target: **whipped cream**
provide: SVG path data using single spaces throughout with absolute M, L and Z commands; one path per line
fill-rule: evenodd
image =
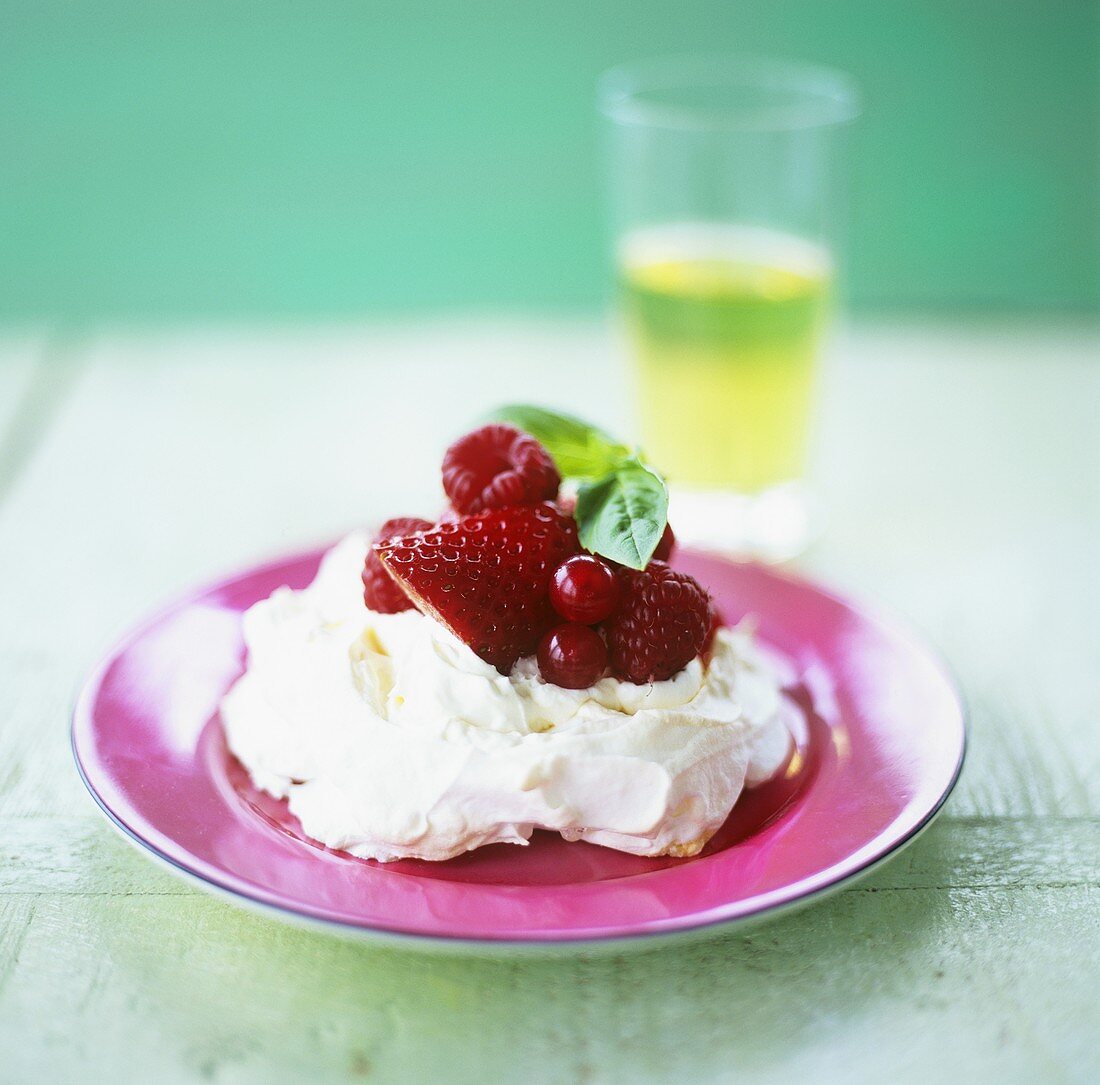
M 360 574 L 369 540 L 356 532 L 326 554 L 313 585 L 302 591 L 280 588 L 243 615 L 248 669 L 224 698 L 221 713 L 229 745 L 258 788 L 285 799 L 308 835 L 330 847 L 382 861 L 413 857 L 439 861 L 496 841 L 525 844 L 536 827 L 639 855 L 695 855 L 724 821 L 743 787 L 772 777 L 787 762 L 792 744 L 778 679 L 744 630 L 719 629 L 708 661 L 697 658 L 670 680 L 641 685 L 605 678 L 587 690 L 568 690 L 543 682 L 533 658 L 523 659 L 504 677 L 434 620 L 412 610 L 392 615 L 371 612 L 362 601 Z

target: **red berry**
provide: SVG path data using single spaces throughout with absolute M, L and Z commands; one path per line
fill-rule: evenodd
M 540 673 L 545 681 L 569 689 L 583 689 L 592 685 L 602 677 L 606 669 L 608 656 L 606 645 L 598 633 L 586 625 L 566 623 L 557 626 L 547 632 L 539 643 L 537 654 Z
M 672 570 L 662 561 L 652 561 L 644 572 L 623 568 L 617 570 L 623 592 L 618 611 L 605 625 L 612 668 L 618 677 L 637 683 L 665 680 L 673 676 L 704 649 L 710 637 L 714 615 L 710 596 L 695 579 L 684 573 Z
M 440 622 L 487 662 L 506 674 L 518 657 L 533 653 L 542 635 L 558 620 L 548 599 L 551 574 L 564 559 L 579 550 L 575 524 L 550 503 L 498 509 L 439 524 L 426 532 L 377 544 L 374 552 L 422 612 Z
M 653 559 L 668 562 L 676 544 L 676 539 L 670 524 L 666 523 L 666 526 L 654 552 Z
M 368 549 L 362 573 L 364 600 L 368 608 L 376 612 L 394 613 L 409 609 L 414 605 L 401 587 L 388 573 L 373 549 Z M 427 520 L 406 517 L 390 519 L 384 523 L 372 541 L 377 543 L 431 529 L 433 525 Z
M 619 583 L 612 568 L 597 557 L 587 554 L 580 554 L 567 559 L 554 572 L 550 588 L 550 600 L 556 611 L 568 621 L 589 625 L 595 624 L 609 617 L 617 605 L 620 593 Z
M 552 459 L 544 447 L 531 436 L 510 425 L 501 423 L 484 426 L 462 437 L 448 448 L 442 464 L 443 487 L 455 510 L 464 514 L 515 505 L 531 505 L 556 498 L 561 479 Z

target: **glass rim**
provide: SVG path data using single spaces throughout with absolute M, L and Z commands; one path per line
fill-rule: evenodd
M 857 83 L 845 72 L 825 66 L 745 54 L 663 57 L 618 65 L 602 73 L 597 84 L 598 109 L 606 118 L 621 125 L 690 131 L 776 131 L 821 128 L 849 123 L 859 115 L 861 107 Z M 786 95 L 792 100 L 770 104 L 721 104 L 701 106 L 646 100 L 647 93 L 710 89 L 717 91 L 768 91 Z

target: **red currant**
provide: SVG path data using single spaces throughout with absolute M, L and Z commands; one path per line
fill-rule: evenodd
M 662 535 L 653 554 L 653 559 L 668 562 L 676 544 L 676 539 L 670 524 L 666 523 L 666 526 Z
M 583 689 L 592 685 L 602 677 L 607 666 L 608 655 L 605 643 L 596 631 L 584 625 L 573 623 L 565 623 L 555 627 L 545 634 L 538 646 L 537 657 L 540 673 L 545 681 L 567 689 Z
M 602 621 L 613 613 L 619 601 L 620 587 L 613 569 L 597 557 L 582 553 L 569 558 L 554 571 L 550 586 L 550 600 L 556 612 L 569 621 L 589 625 Z

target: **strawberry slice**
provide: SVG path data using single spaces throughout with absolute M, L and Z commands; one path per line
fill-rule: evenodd
M 543 633 L 560 621 L 549 602 L 549 585 L 553 572 L 564 559 L 579 551 L 575 521 L 549 502 L 531 506 L 514 506 L 490 510 L 438 524 L 429 531 L 376 543 L 373 549 L 390 575 L 399 582 L 421 612 L 439 621 L 484 660 L 506 675 L 519 657 L 533 653 Z

